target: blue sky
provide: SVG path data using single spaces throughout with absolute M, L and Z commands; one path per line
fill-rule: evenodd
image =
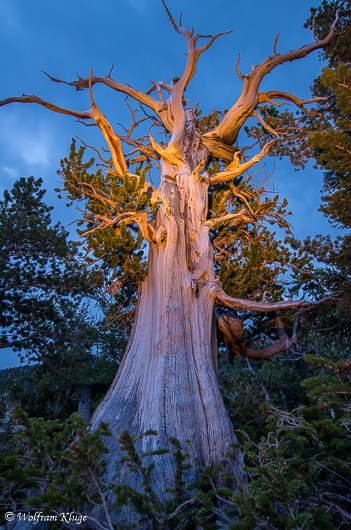
M 0 0 L 0 47 L 3 52 L 0 61 L 2 78 L 0 99 L 24 94 L 35 94 L 59 105 L 78 110 L 89 109 L 90 103 L 87 91 L 76 92 L 74 88 L 53 83 L 40 71 L 44 70 L 55 77 L 72 81 L 79 75 L 87 78 L 91 66 L 97 75 L 106 75 L 114 62 L 113 78 L 145 91 L 151 86 L 148 80 L 169 82 L 173 76 L 180 76 L 185 62 L 185 40 L 173 30 L 160 0 L 62 0 L 58 2 L 39 0 Z M 280 32 L 277 51 L 281 52 L 300 47 L 312 41 L 314 37 L 302 27 L 313 4 L 305 0 L 295 0 L 293 4 L 275 0 L 264 2 L 256 0 L 168 0 L 167 4 L 175 19 L 183 12 L 183 25 L 203 35 L 233 30 L 231 34 L 219 38 L 209 50 L 200 57 L 197 72 L 185 95 L 191 100 L 196 98 L 204 112 L 230 107 L 240 94 L 242 83 L 236 75 L 234 66 L 240 51 L 241 57 L 240 69 L 243 73 L 251 71 L 251 65 L 260 63 L 272 52 L 275 36 Z M 85 142 L 99 146 L 103 141 L 95 128 L 83 126 L 70 117 L 54 114 L 36 105 L 13 104 L 0 109 L 0 193 L 11 187 L 17 178 L 32 175 L 43 178 L 47 190 L 46 201 L 55 207 L 53 218 L 66 224 L 76 217 L 75 212 L 65 208 L 65 202 L 57 199 L 54 189 L 59 183 L 56 173 L 60 159 L 67 155 L 72 137 L 78 134 Z M 275 189 L 285 195 L 294 214 L 291 221 L 299 238 L 311 234 L 329 232 L 328 223 L 318 211 L 322 175 L 310 167 L 302 172 L 295 172 L 286 160 L 275 164 Z M 321 65 L 316 54 L 280 67 L 266 77 L 262 90 L 280 90 L 290 92 L 302 98 L 309 97 L 309 86 L 320 71 Z M 130 122 L 130 115 L 124 104 L 124 97 L 102 86 L 95 86 L 94 90 L 95 100 L 112 125 Z M 273 159 L 265 159 L 266 169 L 273 169 Z M 11 362 L 3 356 L 0 367 Z

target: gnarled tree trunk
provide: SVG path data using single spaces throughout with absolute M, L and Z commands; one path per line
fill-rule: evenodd
M 102 421 L 108 423 L 113 436 L 117 436 L 125 429 L 131 434 L 138 434 L 151 429 L 158 431 L 158 437 L 147 437 L 143 439 L 143 450 L 169 447 L 168 437 L 177 437 L 186 449 L 186 440 L 190 439 L 198 457 L 204 465 L 222 463 L 226 469 L 235 473 L 239 481 L 243 480 L 243 458 L 238 450 L 235 462 L 225 457 L 231 445 L 237 441 L 218 388 L 216 368 L 213 313 L 215 299 L 209 286 L 214 282 L 213 250 L 209 237 L 209 227 L 205 225 L 209 179 L 207 173 L 191 172 L 197 164 L 198 155 L 206 156 L 203 149 L 175 171 L 167 163 L 163 162 L 160 192 L 169 203 L 173 216 L 167 216 L 161 204 L 155 220 L 155 231 L 157 244 L 150 246 L 148 262 L 148 276 L 142 285 L 140 300 L 134 326 L 124 359 L 116 378 L 104 401 L 94 416 L 96 426 Z M 173 485 L 174 475 L 172 457 L 168 455 L 154 457 L 154 486 L 162 499 L 165 495 L 165 489 Z M 108 462 L 108 473 L 112 479 L 115 473 L 116 460 L 120 457 L 113 442 L 108 442 L 111 456 Z

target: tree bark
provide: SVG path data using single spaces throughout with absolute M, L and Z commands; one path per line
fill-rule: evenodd
M 141 450 L 146 451 L 169 447 L 169 437 L 177 437 L 186 450 L 186 439 L 191 440 L 197 456 L 204 465 L 222 463 L 224 468 L 235 473 L 239 482 L 243 481 L 243 458 L 238 450 L 235 463 L 226 457 L 231 445 L 237 441 L 218 388 L 216 372 L 215 347 L 213 337 L 213 316 L 215 297 L 208 286 L 214 282 L 213 250 L 209 237 L 209 227 L 204 224 L 206 220 L 209 179 L 207 174 L 200 175 L 192 170 L 196 165 L 196 160 L 175 169 L 169 164 L 163 161 L 160 192 L 170 204 L 172 214 L 168 217 L 162 204 L 156 214 L 155 231 L 157 244 L 151 244 L 148 259 L 148 275 L 142 286 L 136 320 L 124 360 L 113 384 L 104 401 L 94 415 L 96 427 L 101 421 L 108 423 L 113 436 L 117 438 L 123 430 L 136 435 L 151 429 L 158 431 L 158 437 L 143 438 Z M 154 470 L 154 486 L 161 500 L 166 498 L 165 489 L 173 485 L 174 470 L 171 455 L 153 456 Z M 116 463 L 121 456 L 112 438 L 108 443 L 111 455 L 108 461 L 108 474 L 111 479 L 115 478 Z M 193 469 L 188 478 L 194 478 L 197 469 Z

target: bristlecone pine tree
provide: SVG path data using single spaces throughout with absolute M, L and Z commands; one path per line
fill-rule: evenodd
M 33 95 L 24 95 L 3 100 L 1 106 L 13 103 L 36 103 L 50 110 L 96 124 L 105 138 L 110 155 L 97 153 L 107 170 L 88 173 L 93 162 L 82 163 L 83 148 L 76 152 L 73 145 L 69 157 L 62 162 L 61 169 L 68 198 L 85 201 L 83 234 L 96 259 L 112 269 L 110 293 L 135 283 L 139 288 L 133 328 L 125 355 L 112 386 L 94 416 L 95 423 L 106 422 L 116 438 L 123 430 L 137 434 L 152 429 L 159 433 L 157 445 L 166 448 L 169 437 L 176 437 L 183 443 L 190 438 L 199 459 L 205 464 L 222 463 L 236 473 L 238 480 L 242 480 L 242 460 L 239 452 L 235 463 L 228 462 L 226 454 L 236 438 L 219 392 L 216 373 L 216 328 L 215 307 L 231 309 L 219 316 L 219 326 L 233 354 L 261 359 L 267 358 L 290 347 L 279 314 L 276 318 L 278 342 L 262 349 L 247 348 L 243 341 L 242 313 L 247 311 L 265 314 L 300 307 L 303 301 L 277 301 L 282 292 L 277 276 L 282 269 L 275 262 L 288 265 L 289 255 L 267 230 L 267 223 L 288 227 L 285 217 L 285 204 L 266 196 L 267 180 L 263 178 L 256 184 L 252 177 L 243 175 L 268 154 L 277 139 L 269 142 L 250 159 L 236 145 L 239 133 L 251 116 L 263 121 L 259 113 L 260 104 L 286 101 L 295 104 L 304 112 L 307 103 L 288 93 L 276 91 L 260 92 L 260 81 L 277 66 L 303 57 L 330 44 L 337 32 L 338 14 L 326 37 L 293 51 L 279 54 L 276 50 L 277 38 L 271 55 L 248 74 L 243 75 L 236 64 L 237 75 L 243 80 L 242 93 L 229 110 L 200 119 L 197 108 L 188 107 L 183 95 L 196 70 L 198 59 L 221 34 L 210 36 L 197 35 L 176 23 L 165 6 L 174 30 L 185 38 L 187 53 L 184 73 L 169 84 L 157 82 L 145 93 L 116 81 L 109 74 L 105 77 L 92 75 L 69 83 L 52 78 L 76 88 L 89 90 L 91 107 L 83 112 L 65 109 Z M 131 106 L 133 124 L 125 136 L 117 135 L 93 99 L 93 86 L 98 83 L 123 93 L 147 109 L 147 117 L 167 135 L 161 146 L 151 134 L 134 139 L 139 122 Z M 162 498 L 172 478 L 172 464 L 167 455 L 153 456 L 155 482 Z M 160 169 L 160 182 L 157 188 L 145 180 L 150 163 Z M 238 278 L 233 267 L 240 254 L 249 265 L 242 279 Z M 256 274 L 261 287 L 251 289 L 252 296 L 239 297 L 244 291 L 242 281 L 248 282 L 246 293 L 250 294 L 250 278 Z M 119 457 L 114 447 L 110 445 L 111 455 L 106 472 L 113 476 L 115 462 Z M 144 451 L 154 450 L 155 437 L 143 437 Z M 143 240 L 149 243 L 147 269 L 143 263 Z M 132 149 L 128 155 L 123 152 L 122 144 Z M 208 41 L 199 47 L 200 37 Z

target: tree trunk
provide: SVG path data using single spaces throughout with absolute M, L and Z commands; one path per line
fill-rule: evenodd
M 240 482 L 243 477 L 243 461 L 239 450 L 235 464 L 226 457 L 231 445 L 237 441 L 218 388 L 214 354 L 215 348 L 213 328 L 214 299 L 206 283 L 214 280 L 213 251 L 209 236 L 209 228 L 204 224 L 207 214 L 208 176 L 192 173 L 188 166 L 178 167 L 175 173 L 171 166 L 164 162 L 159 192 L 170 203 L 172 215 L 167 216 L 162 205 L 156 215 L 155 228 L 157 244 L 151 244 L 148 259 L 148 275 L 142 286 L 134 327 L 122 365 L 110 390 L 94 416 L 96 426 L 102 421 L 108 423 L 113 436 L 117 436 L 125 429 L 131 434 L 139 434 L 150 429 L 158 431 L 158 437 L 147 437 L 142 440 L 142 451 L 169 447 L 168 437 L 177 437 L 185 449 L 187 439 L 191 440 L 197 456 L 204 465 L 222 463 L 226 469 L 235 472 Z M 160 498 L 165 499 L 165 488 L 173 486 L 174 466 L 169 455 L 154 457 L 154 486 Z M 111 453 L 108 463 L 108 476 L 113 478 L 117 461 L 120 457 L 113 442 L 108 442 Z M 197 471 L 193 469 L 191 479 Z
M 92 400 L 91 387 L 88 385 L 79 385 L 80 398 L 79 399 L 78 408 L 77 412 L 82 415 L 85 421 L 89 422 L 91 419 L 91 404 Z

